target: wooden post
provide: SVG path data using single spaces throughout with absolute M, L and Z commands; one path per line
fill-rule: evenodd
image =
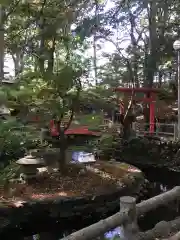
M 80 230 L 62 239 L 65 240 L 90 240 L 95 238 L 119 226 L 124 226 L 125 224 L 123 223 L 128 222 L 129 216 L 131 216 L 132 215 L 127 213 L 129 212 L 124 213 L 123 209 L 121 206 L 121 211 L 107 218 Z M 173 189 L 167 192 L 166 192 L 142 202 L 136 205 L 137 214 L 139 216 L 148 212 L 149 211 L 156 209 L 160 206 L 165 205 L 170 202 L 174 200 L 176 197 L 180 196 L 180 187 L 174 187 Z M 121 205 L 122 207 L 122 203 L 126 203 L 126 206 L 130 205 L 134 207 L 129 207 L 128 209 L 135 209 L 135 199 L 130 197 L 125 197 L 132 200 L 126 200 L 126 201 L 121 198 Z M 137 236 L 137 232 L 133 233 L 136 231 L 130 231 L 135 235 Z M 136 239 L 137 240 L 138 238 L 133 237 L 132 240 Z M 134 213 L 136 212 L 134 211 L 130 211 L 130 212 Z M 133 214 L 133 216 L 136 216 L 136 214 Z M 134 217 L 134 222 L 135 222 L 135 218 Z M 143 240 L 145 239 L 144 237 Z
M 120 213 L 128 214 L 129 219 L 122 225 L 122 235 L 124 236 L 120 237 L 124 240 L 135 240 L 135 237 L 138 231 L 137 221 L 136 208 L 136 199 L 132 197 L 126 196 L 120 198 Z
M 155 112 L 155 101 L 154 100 L 151 100 L 149 104 L 150 112 L 150 123 L 149 121 L 150 126 L 149 133 L 154 133 L 154 126 Z M 150 93 L 150 99 L 152 96 L 152 99 L 154 99 L 154 94 L 152 93 Z

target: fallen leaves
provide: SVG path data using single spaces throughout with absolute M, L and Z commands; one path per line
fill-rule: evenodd
M 15 183 L 17 184 L 10 183 L 8 187 L 6 184 L 6 191 L 3 191 L 3 188 L 0 189 L 1 197 L 0 202 L 6 200 L 9 204 L 14 206 L 19 207 L 23 206 L 24 202 L 31 200 L 41 200 L 50 198 L 80 196 L 91 195 L 95 197 L 96 195 L 113 192 L 118 189 L 121 184 L 119 184 L 124 177 L 129 173 L 129 170 L 137 170 L 132 167 L 123 170 L 116 166 L 112 166 L 107 163 L 100 162 L 90 166 L 91 171 L 81 165 L 78 166 L 74 164 L 69 166 L 66 175 L 62 175 L 56 172 L 49 174 L 47 172 L 41 173 L 38 177 L 27 184 L 23 184 Z M 96 169 L 93 172 L 92 169 Z
M 103 179 L 99 174 L 85 170 L 83 170 L 83 175 L 81 169 L 73 165 L 68 170 L 67 174 L 64 176 L 56 173 L 47 175 L 47 172 L 43 177 L 43 173 L 33 181 L 28 184 L 21 184 L 17 183 L 15 184 L 11 183 L 8 187 L 6 185 L 6 193 L 1 188 L 1 196 L 5 199 L 11 199 L 15 198 L 15 199 L 19 198 L 25 201 L 38 199 L 53 198 L 63 196 L 61 197 L 83 196 L 89 194 L 97 195 L 101 193 L 109 192 L 115 190 L 117 187 L 115 179 Z M 18 207 L 21 206 L 21 201 L 16 201 L 15 203 L 12 199 L 14 206 Z

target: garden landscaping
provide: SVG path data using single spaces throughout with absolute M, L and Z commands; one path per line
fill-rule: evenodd
M 110 159 L 115 159 L 118 161 L 140 166 L 142 167 L 144 166 L 148 167 L 153 166 L 157 168 L 161 168 L 174 169 L 174 171 L 180 171 L 180 141 L 174 142 L 171 141 L 167 142 L 156 138 L 146 137 L 138 137 L 127 140 L 129 141 L 125 141 L 118 136 L 114 136 L 112 137 L 107 137 L 99 146 L 99 157 L 107 162 Z
M 90 223 L 95 222 L 117 211 L 119 207 L 119 197 L 126 195 L 137 195 L 140 191 L 144 182 L 144 177 L 141 171 L 133 167 L 126 164 L 120 164 L 113 162 L 109 163 L 97 161 L 96 163 L 81 165 L 83 164 L 72 164 L 68 165 L 66 175 L 61 175 L 58 171 L 50 174 L 46 171 L 40 172 L 37 178 L 27 183 L 14 183 L 10 181 L 6 184 L 1 186 L 0 192 L 1 196 L 0 203 L 0 212 L 1 216 L 0 223 L 1 228 L 0 232 L 1 236 L 8 236 L 9 232 L 17 234 L 28 235 L 37 232 L 45 231 L 49 227 L 61 229 L 64 231 L 72 225 L 77 229 L 82 227 L 82 223 L 79 227 L 78 223 L 82 221 L 86 226 Z
M 65 175 L 58 172 L 56 168 L 53 173 L 48 173 L 46 168 L 39 168 L 39 173 L 35 179 L 31 179 L 28 183 L 20 183 L 10 180 L 3 185 L 2 185 L 0 190 L 1 200 L 5 203 L 7 199 L 9 205 L 10 204 L 10 198 L 15 205 L 16 200 L 20 201 L 28 201 L 37 199 L 38 200 L 47 198 L 66 197 L 82 197 L 88 195 L 96 196 L 103 194 L 110 194 L 125 186 L 125 185 L 132 184 L 132 181 L 143 179 L 143 175 L 141 171 L 134 167 L 130 167 L 130 166 L 126 164 L 114 163 L 115 162 L 109 163 L 98 161 L 91 164 L 69 164 Z

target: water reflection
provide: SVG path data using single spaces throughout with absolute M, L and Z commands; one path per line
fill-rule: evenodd
M 122 229 L 119 227 L 115 228 L 115 229 L 108 232 L 104 234 L 104 239 L 115 239 L 117 237 L 118 238 L 122 236 Z
M 64 237 L 68 236 L 71 233 L 62 234 L 62 236 L 60 237 L 55 238 L 54 236 L 50 236 L 47 232 L 47 236 L 46 233 L 44 233 L 42 237 L 42 234 L 38 234 L 34 235 L 33 236 L 28 238 L 24 238 L 24 240 L 48 240 L 46 239 L 51 240 L 59 240 L 63 238 Z M 106 240 L 104 239 L 109 240 L 111 239 L 116 240 L 114 239 L 118 238 L 122 236 L 122 231 L 121 227 L 118 227 L 104 234 L 104 236 L 100 239 Z M 44 237 L 45 235 L 45 239 Z
M 161 193 L 168 191 L 168 189 L 169 189 L 167 185 L 164 185 L 160 183 L 155 182 L 154 184 L 153 182 L 153 187 L 156 188 L 157 188 L 157 190 Z

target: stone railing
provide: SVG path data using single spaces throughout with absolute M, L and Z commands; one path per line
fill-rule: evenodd
M 140 232 L 137 223 L 137 219 L 139 216 L 144 214 L 159 207 L 160 206 L 165 205 L 177 199 L 180 193 L 180 187 L 176 187 L 171 190 L 165 193 L 159 195 L 137 204 L 135 198 L 129 196 L 120 198 L 120 212 L 110 217 L 83 229 L 72 234 L 62 239 L 65 240 L 87 240 L 94 239 L 111 230 L 121 225 L 122 235 L 119 239 L 126 240 L 142 240 L 161 239 L 178 240 L 180 233 L 177 231 L 180 231 L 180 217 L 172 221 L 168 222 L 163 221 L 159 223 L 152 229 L 145 232 Z

